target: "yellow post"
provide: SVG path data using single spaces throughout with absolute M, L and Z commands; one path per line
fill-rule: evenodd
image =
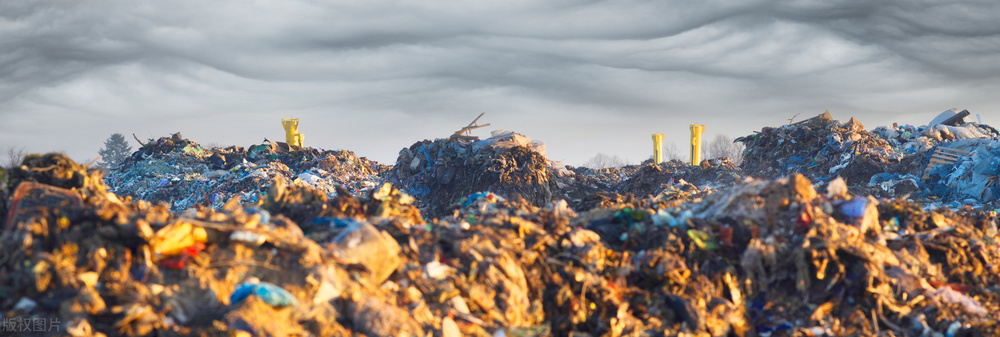
M 704 131 L 704 125 L 694 124 L 690 125 L 691 135 L 691 165 L 699 165 L 701 160 L 701 137 Z
M 653 152 L 653 156 L 654 164 L 660 164 L 662 161 L 662 143 L 664 138 L 664 134 L 652 134 L 653 146 L 654 144 Z
M 304 135 L 298 132 L 299 119 L 283 118 L 282 121 L 282 125 L 286 132 L 286 143 L 290 146 L 302 147 L 304 138 Z

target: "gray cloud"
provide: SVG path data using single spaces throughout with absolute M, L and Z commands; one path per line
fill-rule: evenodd
M 324 148 L 347 148 L 381 161 L 393 161 L 398 149 L 418 140 L 445 136 L 484 110 L 493 126 L 518 131 L 548 143 L 550 157 L 579 164 L 597 152 L 616 153 L 635 162 L 646 158 L 650 132 L 667 132 L 667 141 L 684 145 L 688 123 L 708 124 L 708 133 L 744 134 L 767 125 L 780 124 L 796 113 L 806 116 L 830 109 L 836 119 L 857 116 L 869 126 L 895 122 L 922 124 L 942 110 L 958 106 L 983 115 L 988 123 L 998 124 L 992 95 L 1000 88 L 1000 22 L 994 20 L 1000 9 L 993 1 L 642 1 L 513 1 L 500 3 L 425 1 L 415 3 L 299 1 L 267 3 L 185 1 L 144 3 L 117 1 L 14 1 L 0 2 L 0 119 L 0 146 L 26 146 L 32 151 L 64 150 L 79 159 L 92 158 L 107 135 L 119 131 L 150 139 L 178 131 L 202 143 L 249 145 L 265 137 L 281 138 L 278 117 L 302 117 L 307 144 Z

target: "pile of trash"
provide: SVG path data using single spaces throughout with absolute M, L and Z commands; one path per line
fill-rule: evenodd
M 669 194 L 681 190 L 687 190 L 696 194 L 702 192 L 709 192 L 739 183 L 745 179 L 739 167 L 726 158 L 715 159 L 703 160 L 700 166 L 688 165 L 680 161 L 673 161 L 656 165 L 645 165 L 635 174 L 616 186 L 615 191 L 623 194 L 628 193 L 638 196 Z M 676 199 L 675 193 L 672 198 Z
M 291 150 L 281 144 L 265 140 L 264 144 L 254 145 L 247 150 L 241 147 L 232 146 L 225 148 L 204 149 L 195 142 L 184 138 L 179 133 L 146 143 L 104 178 L 114 193 L 153 203 L 164 202 L 170 205 L 172 210 L 181 211 L 199 205 L 211 206 L 218 209 L 233 197 L 239 197 L 242 202 L 250 204 L 262 202 L 270 182 L 278 176 L 310 185 L 332 197 L 336 195 L 338 187 L 355 194 L 364 194 L 378 186 L 381 181 L 380 175 L 387 170 L 385 166 L 357 156 L 352 152 L 344 150 L 333 151 L 310 148 Z
M 562 196 L 562 199 L 567 201 L 570 207 L 576 210 L 588 210 L 620 198 L 613 190 L 622 182 L 637 174 L 642 166 L 634 165 L 629 165 L 622 167 L 615 167 L 594 169 L 585 167 L 575 167 L 565 166 L 563 170 L 558 170 L 556 176 L 557 194 Z
M 534 142 L 526 136 L 508 131 L 493 131 L 490 138 L 473 140 L 450 138 L 421 141 L 401 150 L 396 163 L 388 174 L 388 180 L 419 200 L 418 204 L 432 216 L 442 215 L 444 210 L 464 197 L 479 191 L 488 191 L 504 195 L 518 194 L 536 205 L 542 205 L 554 199 L 553 190 L 557 188 L 554 178 L 556 171 L 545 156 L 544 143 Z
M 904 157 L 903 153 L 899 152 L 885 139 L 865 130 L 863 125 L 853 118 L 843 123 L 833 120 L 828 112 L 813 118 L 780 127 L 766 127 L 752 135 L 741 137 L 736 140 L 744 143 L 746 147 L 740 167 L 748 176 L 771 179 L 798 173 L 820 182 L 826 182 L 838 176 L 844 176 L 849 183 L 856 184 L 869 181 L 873 175 L 887 171 L 898 172 L 898 168 L 910 164 L 901 162 Z
M 334 240 L 325 247 L 305 237 L 300 228 L 285 216 L 242 205 L 235 197 L 218 210 L 198 205 L 179 215 L 169 211 L 167 205 L 118 198 L 103 185 L 100 171 L 82 167 L 59 153 L 43 156 L 29 155 L 24 164 L 10 173 L 10 184 L 16 186 L 10 216 L 0 237 L 2 308 L 18 320 L 42 317 L 56 325 L 54 330 L 38 330 L 34 327 L 5 326 L 3 331 L 64 333 L 73 336 L 100 336 L 105 335 L 146 336 L 154 333 L 230 335 L 349 335 L 351 331 L 338 323 L 338 319 L 366 325 L 370 320 L 363 313 L 350 311 L 351 305 L 336 304 L 348 294 L 364 299 L 365 283 L 352 280 L 351 275 L 370 275 L 368 270 L 350 272 L 351 258 L 337 253 L 337 246 L 346 251 L 348 243 Z M 367 227 L 344 229 L 343 233 L 372 229 Z
M 895 125 L 891 127 L 883 126 L 875 128 L 872 132 L 885 139 L 902 153 L 921 153 L 929 151 L 942 142 L 948 142 L 974 138 L 988 138 L 1000 136 L 1000 132 L 990 126 L 974 122 L 968 117 L 970 113 L 966 110 L 950 109 L 941 113 L 926 125 L 917 127 L 912 125 Z
M 631 165 L 618 168 L 593 169 L 587 168 L 571 168 L 569 174 L 557 176 L 558 194 L 563 196 L 571 208 L 580 212 L 626 202 L 637 197 L 655 196 L 660 199 L 681 203 L 693 200 L 713 192 L 718 188 L 741 182 L 744 178 L 738 167 L 726 158 L 703 161 L 701 166 L 692 166 L 676 160 L 655 165 L 650 162 L 639 165 Z
M 617 252 L 634 258 L 625 275 L 631 294 L 643 300 L 631 314 L 643 321 L 651 321 L 650 312 L 660 314 L 668 310 L 675 323 L 683 323 L 680 330 L 668 330 L 667 334 L 691 333 L 715 336 L 817 336 L 874 335 L 890 330 L 895 335 L 994 335 L 1000 332 L 996 318 L 986 314 L 1000 308 L 1000 270 L 993 264 L 999 253 L 996 213 L 965 211 L 957 213 L 944 209 L 927 212 L 920 205 L 904 201 L 882 201 L 850 194 L 842 178 L 829 183 L 825 193 L 818 193 L 803 175 L 775 180 L 755 180 L 675 207 L 659 199 L 643 199 L 607 210 L 583 213 L 574 221 Z
M 999 196 L 1000 132 L 970 121 L 966 113 L 951 109 L 926 126 L 879 127 L 869 133 L 858 121 L 836 122 L 828 114 L 740 138 L 747 146 L 741 167 L 725 159 L 706 160 L 696 167 L 678 161 L 603 169 L 574 168 L 546 159 L 544 145 L 514 132 L 496 131 L 486 140 L 464 134 L 476 121 L 447 139 L 419 142 L 402 151 L 391 169 L 348 152 L 294 147 L 268 140 L 253 146 L 206 149 L 178 134 L 147 142 L 120 166 L 107 173 L 77 163 L 62 154 L 28 155 L 20 166 L 0 171 L 0 302 L 3 335 L 92 336 L 553 336 L 956 336 L 1000 335 L 1000 320 L 989 314 L 1000 310 L 1000 235 L 994 201 Z
M 844 178 L 852 192 L 880 197 L 918 197 L 927 200 L 955 201 L 952 206 L 995 201 L 1000 190 L 996 189 L 996 171 L 989 167 L 995 156 L 992 145 L 1000 136 L 1000 132 L 990 126 L 973 122 L 968 118 L 969 112 L 952 109 L 943 112 L 927 125 L 917 127 L 910 125 L 898 125 L 878 127 L 869 132 L 854 117 L 844 123 L 833 120 L 828 112 L 800 122 L 773 128 L 767 126 L 759 132 L 736 139 L 746 145 L 741 167 L 747 176 L 770 179 L 800 173 L 820 184 L 825 184 L 839 176 Z
M 2 190 L 13 189 L 0 240 L 0 306 L 9 320 L 56 319 L 57 335 L 86 336 L 208 335 L 425 336 L 644 336 L 649 335 L 752 336 L 928 335 L 1000 335 L 998 321 L 987 313 L 1000 311 L 1000 246 L 996 213 L 967 209 L 926 211 L 917 203 L 852 195 L 842 178 L 829 182 L 824 193 L 817 192 L 812 181 L 799 174 L 776 180 L 749 180 L 684 203 L 661 197 L 628 198 L 578 214 L 564 200 L 537 204 L 525 198 L 490 192 L 471 193 L 445 209 L 433 223 L 423 219 L 415 198 L 387 183 L 360 197 L 342 189 L 333 197 L 307 184 L 276 175 L 260 205 L 243 204 L 237 195 L 217 208 L 198 204 L 178 214 L 167 206 L 115 195 L 103 184 L 101 171 L 78 165 L 61 154 L 29 155 L 21 166 L 7 173 Z
M 943 200 L 957 200 L 967 205 L 979 204 L 985 202 L 997 202 L 1000 197 L 1000 182 L 998 178 L 1000 174 L 1000 138 L 972 138 L 950 142 L 939 146 L 960 154 L 952 158 L 953 162 L 937 165 L 927 171 L 931 194 L 941 196 Z

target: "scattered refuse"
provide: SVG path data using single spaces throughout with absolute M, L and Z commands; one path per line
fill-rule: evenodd
M 275 177 L 280 176 L 293 183 L 310 185 L 329 197 L 336 196 L 338 187 L 355 195 L 364 194 L 380 184 L 382 180 L 379 176 L 386 167 L 344 150 L 334 151 L 303 148 L 285 149 L 266 139 L 263 144 L 253 145 L 246 149 L 234 146 L 224 148 L 204 149 L 195 142 L 175 135 L 150 141 L 133 153 L 119 168 L 108 173 L 105 180 L 111 191 L 119 195 L 154 203 L 165 202 L 175 211 L 184 210 L 198 205 L 211 206 L 217 209 L 234 196 L 246 203 L 262 202 L 268 187 Z
M 4 335 L 139 336 L 167 335 L 246 336 L 843 336 L 971 336 L 1000 334 L 1000 322 L 989 313 L 1000 310 L 1000 248 L 997 209 L 1000 133 L 951 109 L 927 125 L 882 127 L 867 132 L 859 121 L 837 122 L 828 114 L 740 138 L 747 146 L 741 166 L 720 158 L 689 165 L 679 161 L 600 170 L 571 167 L 547 159 L 543 145 L 515 132 L 499 131 L 484 140 L 470 135 L 476 121 L 448 138 L 419 142 L 401 151 L 394 167 L 383 166 L 345 151 L 328 151 L 267 141 L 254 146 L 205 149 L 177 134 L 144 143 L 122 166 L 108 173 L 76 163 L 61 154 L 27 155 L 21 165 L 0 172 L 0 309 L 5 312 Z M 48 328 L 42 335 L 20 323 L 43 320 Z

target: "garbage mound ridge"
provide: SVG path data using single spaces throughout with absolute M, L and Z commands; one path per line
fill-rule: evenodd
M 995 129 L 965 120 L 958 111 L 947 111 L 926 126 L 880 127 L 867 132 L 856 119 L 842 123 L 822 115 L 799 123 L 770 128 L 740 139 L 747 146 L 740 166 L 725 159 L 709 159 L 696 166 L 673 162 L 601 170 L 568 167 L 547 159 L 543 145 L 515 132 L 498 132 L 488 139 L 443 139 L 418 142 L 402 150 L 391 168 L 344 151 L 292 148 L 268 141 L 250 146 L 207 149 L 177 134 L 146 143 L 123 164 L 107 173 L 77 163 L 60 153 L 27 155 L 20 166 L 0 172 L 0 306 L 4 336 L 688 336 L 1000 336 L 1000 271 L 996 179 L 1000 146 Z

